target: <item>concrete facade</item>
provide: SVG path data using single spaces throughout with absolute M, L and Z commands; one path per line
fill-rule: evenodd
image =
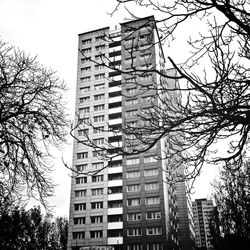
M 76 105 L 76 120 L 85 121 L 75 131 L 75 136 L 79 141 L 75 140 L 73 154 L 73 165 L 70 208 L 68 246 L 68 250 L 92 249 L 139 250 L 176 250 L 180 249 L 179 241 L 177 204 L 175 188 L 166 183 L 166 169 L 167 161 L 156 157 L 162 155 L 167 144 L 166 139 L 160 140 L 153 149 L 136 156 L 118 156 L 109 161 L 98 152 L 78 142 L 86 140 L 86 136 L 97 145 L 102 145 L 106 142 L 118 147 L 127 147 L 127 139 L 120 133 L 112 133 L 107 130 L 121 127 L 123 123 L 131 124 L 138 122 L 139 118 L 136 114 L 142 108 L 150 108 L 150 101 L 146 101 L 155 95 L 155 90 L 142 91 L 125 72 L 135 67 L 143 68 L 150 65 L 156 65 L 160 70 L 164 70 L 165 61 L 157 30 L 152 16 L 134 21 L 121 24 L 121 29 L 112 30 L 108 27 L 101 29 L 84 33 L 79 35 L 79 45 Z M 136 78 L 143 88 L 157 83 L 161 79 L 153 72 L 149 77 L 143 75 Z M 183 193 L 180 199 L 186 199 Z M 110 67 L 103 66 L 103 64 L 110 65 Z M 179 193 L 186 191 L 179 189 Z M 128 53 L 133 48 L 133 53 Z

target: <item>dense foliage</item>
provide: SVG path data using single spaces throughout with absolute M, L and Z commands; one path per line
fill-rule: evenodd
M 68 223 L 67 219 L 60 217 L 54 219 L 49 216 L 43 216 L 39 207 L 34 207 L 28 210 L 22 207 L 15 207 L 10 209 L 10 207 L 2 206 L 0 213 L 0 249 L 9 250 L 54 250 L 62 250 L 66 249 L 67 245 L 67 241 Z

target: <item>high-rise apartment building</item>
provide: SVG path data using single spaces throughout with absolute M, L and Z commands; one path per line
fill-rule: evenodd
M 194 219 L 195 237 L 195 242 L 197 247 L 203 249 L 211 250 L 213 247 L 211 243 L 210 230 L 209 226 L 210 220 L 211 217 L 214 210 L 213 202 L 212 200 L 202 199 L 197 199 L 193 202 L 192 203 L 192 207 Z
M 143 109 L 150 109 L 152 99 L 156 102 L 161 100 L 155 99 L 155 89 L 151 89 L 152 84 L 156 84 L 161 80 L 166 82 L 153 72 L 149 74 L 138 74 L 135 78 L 125 72 L 135 68 L 143 70 L 152 66 L 160 70 L 164 70 L 165 59 L 153 16 L 130 22 L 122 23 L 120 29 L 112 30 L 108 27 L 80 34 L 79 41 L 78 69 L 76 99 L 76 112 L 78 121 L 83 122 L 84 126 L 79 125 L 75 131 L 75 136 L 78 140 L 74 142 L 69 228 L 68 250 L 91 249 L 156 250 L 170 250 L 179 249 L 178 218 L 176 195 L 176 186 L 166 183 L 167 175 L 166 169 L 167 161 L 164 157 L 157 157 L 164 153 L 167 146 L 166 138 L 159 141 L 155 147 L 147 152 L 132 156 L 117 156 L 110 161 L 100 156 L 101 150 L 85 146 L 80 142 L 86 140 L 86 135 L 97 147 L 107 143 L 121 147 L 127 147 L 125 136 L 120 133 L 112 133 L 107 130 L 120 128 L 124 122 L 132 127 L 139 119 L 138 113 Z M 165 84 L 175 84 L 171 82 Z

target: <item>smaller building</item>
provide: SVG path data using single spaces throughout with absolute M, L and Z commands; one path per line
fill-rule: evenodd
M 212 244 L 211 243 L 210 229 L 209 225 L 210 219 L 213 213 L 214 209 L 213 202 L 212 200 L 202 199 L 196 199 L 193 203 L 192 201 L 192 206 L 194 222 L 195 238 L 195 242 L 197 247 L 203 249 L 212 250 L 213 248 Z

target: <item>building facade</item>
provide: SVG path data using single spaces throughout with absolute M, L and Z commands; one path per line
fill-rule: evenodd
M 112 132 L 108 131 L 118 129 L 125 123 L 132 127 L 141 120 L 137 114 L 142 109 L 150 109 L 151 101 L 155 96 L 155 90 L 147 87 L 162 81 L 156 73 L 146 74 L 138 74 L 134 77 L 126 73 L 133 69 L 144 69 L 153 66 L 160 70 L 164 70 L 165 59 L 153 16 L 129 22 L 122 23 L 120 29 L 112 30 L 108 27 L 84 33 L 79 35 L 79 45 L 76 106 L 78 125 L 75 130 L 75 137 L 73 155 L 73 165 L 71 191 L 68 243 L 68 250 L 93 249 L 153 250 L 180 249 L 178 230 L 178 216 L 176 194 L 176 186 L 170 185 L 165 181 L 167 177 L 166 167 L 167 161 L 163 155 L 167 146 L 166 139 L 162 139 L 150 150 L 135 156 L 116 156 L 111 160 L 101 156 L 102 152 L 101 146 L 105 144 L 120 147 L 127 147 L 129 138 L 119 132 Z M 86 139 L 95 144 L 96 148 L 84 146 Z M 155 103 L 161 101 L 154 99 Z
M 193 202 L 192 203 L 192 207 L 194 219 L 195 237 L 195 242 L 197 247 L 203 249 L 211 250 L 213 247 L 211 243 L 210 230 L 209 225 L 211 216 L 212 216 L 214 209 L 213 202 L 212 200 L 202 199 L 197 199 Z

